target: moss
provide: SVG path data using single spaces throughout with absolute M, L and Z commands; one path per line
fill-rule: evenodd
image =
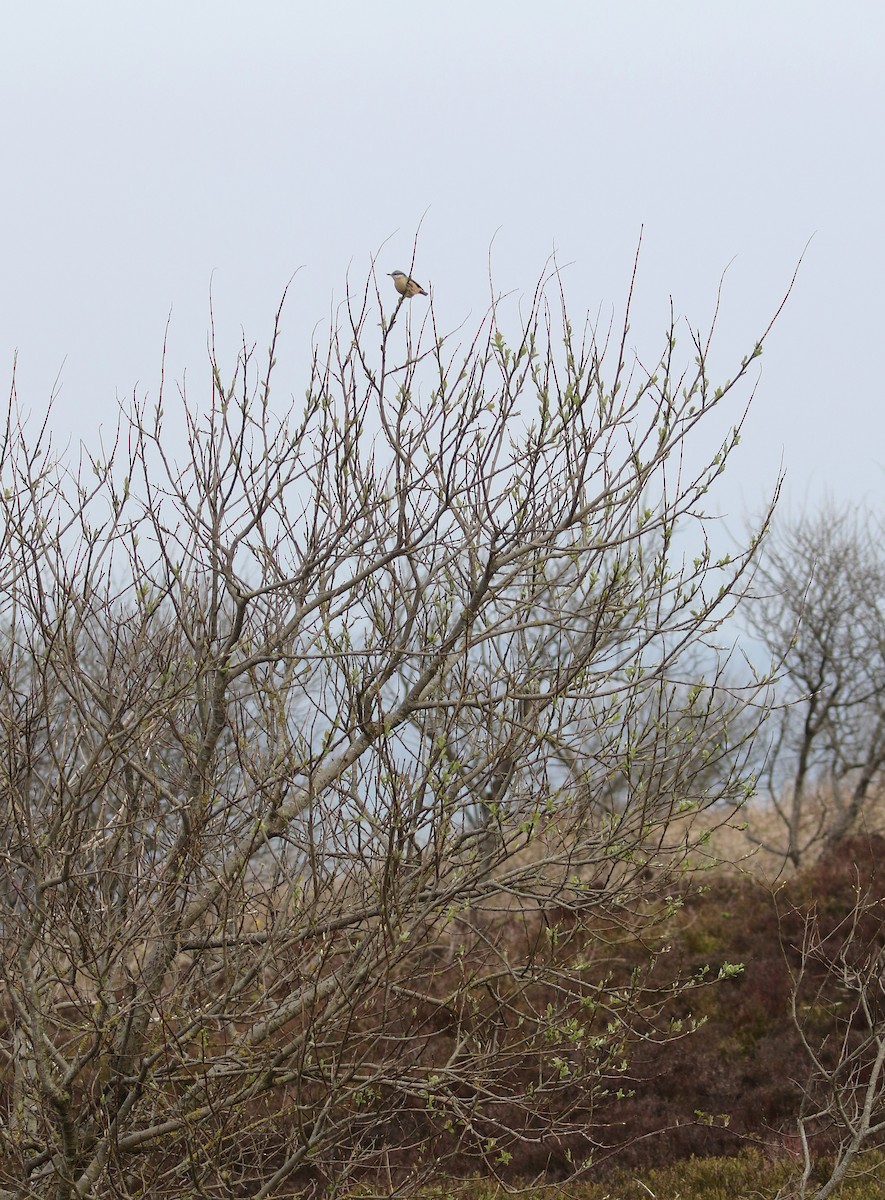
M 651 1200 L 673 1200 L 739 1200 L 752 1196 L 773 1196 L 788 1185 L 797 1183 L 800 1171 L 795 1161 L 783 1157 L 776 1160 L 749 1149 L 733 1157 L 691 1158 L 662 1168 L 639 1171 L 619 1171 L 601 1180 L 556 1185 L 556 1200 Z M 880 1195 L 878 1181 L 885 1170 L 885 1154 L 871 1152 L 864 1157 L 861 1167 L 834 1195 L 835 1200 L 872 1200 Z M 506 1200 L 507 1193 L 490 1185 L 488 1180 L 477 1180 L 456 1184 L 442 1181 L 420 1193 L 423 1200 Z M 550 1200 L 550 1188 L 530 1188 L 519 1194 L 526 1200 Z M 819 1182 L 824 1182 L 827 1173 L 820 1171 Z

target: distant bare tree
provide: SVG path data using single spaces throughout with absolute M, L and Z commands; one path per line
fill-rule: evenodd
M 385 308 L 372 283 L 345 304 L 326 353 L 316 353 L 306 399 L 279 417 L 272 398 L 281 314 L 264 369 L 246 345 L 227 375 L 213 347 L 206 409 L 182 396 L 190 438 L 179 453 L 164 431 L 167 396 L 124 412 L 117 439 L 71 466 L 53 454 L 45 426 L 30 432 L 13 391 L 0 452 L 4 529 L 0 562 L 0 905 L 1 1053 L 8 1068 L 0 1156 L 1 1197 L 272 1195 L 310 1179 L 333 1194 L 368 1169 L 401 1189 L 448 1162 L 500 1169 L 522 1147 L 574 1143 L 573 1167 L 592 1152 L 597 1106 L 615 1101 L 634 1036 L 657 1036 L 656 1016 L 685 980 L 663 979 L 653 931 L 692 845 L 673 815 L 743 799 L 748 783 L 728 715 L 747 698 L 724 688 L 711 640 L 742 595 L 765 519 L 740 555 L 722 559 L 706 542 L 702 503 L 733 451 L 744 412 L 733 404 L 762 340 L 719 389 L 707 380 L 708 337 L 691 334 L 687 367 L 678 367 L 675 322 L 651 371 L 629 361 L 625 339 L 575 338 L 560 292 L 538 289 L 524 323 L 508 338 L 496 305 L 465 349 L 437 333 L 433 316 Z M 708 446 L 717 411 L 725 417 L 720 451 L 693 464 L 697 429 Z M 560 913 L 601 931 L 570 951 Z M 642 945 L 649 947 L 616 986 L 623 944 Z M 686 677 L 694 650 L 703 649 L 709 672 Z
M 775 523 L 757 572 L 755 590 L 759 595 L 744 610 L 755 633 L 781 667 L 777 709 L 768 723 L 774 734 L 764 776 L 766 794 L 783 827 L 783 840 L 763 844 L 797 865 L 809 849 L 853 833 L 877 794 L 885 760 L 885 557 L 881 527 L 870 514 L 830 504 L 815 513 Z

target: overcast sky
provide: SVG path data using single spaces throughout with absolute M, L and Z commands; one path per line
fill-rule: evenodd
M 771 338 L 741 452 L 720 493 L 720 506 L 732 519 L 760 506 L 783 463 L 791 506 L 815 504 L 826 494 L 880 505 L 885 464 L 882 370 L 883 154 L 885 4 L 709 0 L 527 2 L 498 0 L 392 3 L 170 2 L 32 3 L 3 5 L 0 107 L 3 152 L 0 368 L 8 381 L 17 350 L 19 400 L 27 409 L 42 410 L 60 372 L 61 388 L 53 421 L 60 437 L 95 444 L 99 429 L 113 427 L 119 397 L 156 394 L 164 329 L 171 312 L 170 368 L 178 378 L 187 369 L 191 402 L 203 403 L 210 282 L 222 350 L 234 355 L 241 328 L 263 348 L 281 291 L 298 268 L 284 326 L 289 363 L 298 365 L 351 277 L 361 283 L 379 249 L 378 270 L 406 269 L 423 215 L 414 275 L 431 288 L 442 327 L 479 321 L 487 306 L 489 250 L 497 288 L 530 294 L 553 249 L 562 265 L 573 314 L 621 311 L 640 229 L 644 229 L 632 338 L 644 359 L 659 350 L 670 301 L 696 325 L 709 321 L 722 271 L 729 265 L 720 320 L 722 360 L 748 352 L 780 302 L 804 246 L 813 235 L 794 292 Z M 298 396 L 306 385 L 293 364 L 287 386 Z

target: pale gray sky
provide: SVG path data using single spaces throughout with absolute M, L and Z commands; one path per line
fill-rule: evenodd
M 478 320 L 487 307 L 489 245 L 498 288 L 529 293 L 555 247 L 574 314 L 621 309 L 641 225 L 645 227 L 632 339 L 645 358 L 659 349 L 670 301 L 697 324 L 709 319 L 721 273 L 730 261 L 721 316 L 722 350 L 746 353 L 780 301 L 805 243 L 814 234 L 793 295 L 763 358 L 761 384 L 740 455 L 719 496 L 731 516 L 759 505 L 784 461 L 791 503 L 815 502 L 824 492 L 879 504 L 885 466 L 882 374 L 883 158 L 885 7 L 878 0 L 838 6 L 813 0 L 635 0 L 528 3 L 523 0 L 292 3 L 205 1 L 35 3 L 3 6 L 0 123 L 3 150 L 0 372 L 8 380 L 17 349 L 19 401 L 39 411 L 60 371 L 62 387 L 53 421 L 60 435 L 95 444 L 99 428 L 113 426 L 118 396 L 156 393 L 164 328 L 171 309 L 170 370 L 178 377 L 187 366 L 191 398 L 202 401 L 210 277 L 221 343 L 234 355 L 241 328 L 264 348 L 281 289 L 299 267 L 285 323 L 290 391 L 303 394 L 297 365 L 343 291 L 348 268 L 359 282 L 386 238 L 378 269 L 407 268 L 415 231 L 425 211 L 414 274 L 431 285 L 442 327 Z

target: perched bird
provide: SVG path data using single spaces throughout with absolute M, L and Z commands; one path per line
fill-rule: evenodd
M 423 287 L 400 270 L 395 270 L 389 273 L 399 294 L 407 298 L 411 298 L 418 294 L 426 296 L 427 294 Z

